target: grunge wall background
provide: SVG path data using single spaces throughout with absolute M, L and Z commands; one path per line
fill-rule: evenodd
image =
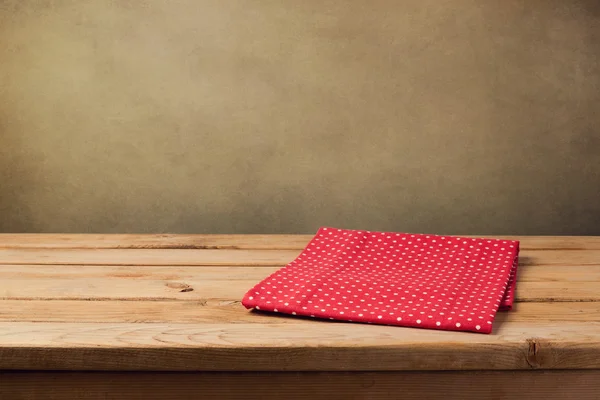
M 600 3 L 593 0 L 316 1 L 154 0 L 109 2 L 98 0 L 0 0 L 0 232 L 186 232 L 209 233 L 312 233 L 320 226 L 459 234 L 600 234 Z

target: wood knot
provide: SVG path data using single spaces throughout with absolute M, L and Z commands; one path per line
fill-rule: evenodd
M 184 283 L 172 282 L 167 282 L 165 285 L 170 288 L 175 289 L 179 289 L 180 292 L 190 292 L 194 290 L 190 285 Z

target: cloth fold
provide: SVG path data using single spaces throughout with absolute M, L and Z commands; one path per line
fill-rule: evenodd
M 339 229 L 325 227 L 320 229 L 297 258 L 256 285 L 245 294 L 242 303 L 246 308 L 293 315 L 352 322 L 380 324 L 434 329 L 491 333 L 496 311 L 512 309 L 517 276 L 519 241 L 496 239 Z

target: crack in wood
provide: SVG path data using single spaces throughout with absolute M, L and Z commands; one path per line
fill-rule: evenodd
M 536 369 L 541 367 L 540 352 L 540 342 L 536 339 L 527 339 L 528 346 L 528 350 L 526 358 L 527 363 L 532 369 Z

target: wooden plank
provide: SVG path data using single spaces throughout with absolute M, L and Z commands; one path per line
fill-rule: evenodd
M 103 300 L 107 299 L 122 300 L 187 300 L 202 301 L 206 299 L 240 300 L 246 292 L 256 284 L 256 280 L 208 280 L 204 281 L 195 279 L 175 280 L 130 280 L 118 278 L 96 279 L 92 281 L 85 279 L 7 279 L 0 282 L 0 300 L 9 299 L 44 299 Z M 600 302 L 599 282 L 520 282 L 517 287 L 515 296 L 517 302 L 547 302 L 551 301 L 570 302 Z
M 519 266 L 521 267 L 539 265 L 557 265 L 564 266 L 587 265 L 600 265 L 600 250 L 526 250 L 519 253 Z
M 348 324 L 298 320 L 293 323 L 269 324 L 218 324 L 62 323 L 0 322 L 0 369 L 13 370 L 178 371 L 338 371 L 463 370 L 600 369 L 600 322 L 503 323 L 496 326 L 492 335 L 470 333 L 354 324 L 350 330 Z
M 99 249 L 247 249 L 261 249 L 302 250 L 314 235 L 238 235 L 192 234 L 0 234 L 0 248 L 8 249 L 12 248 Z M 470 235 L 469 237 L 487 237 L 510 240 L 519 240 L 523 250 L 563 249 L 580 250 L 600 250 L 600 236 L 512 236 L 500 235 L 476 236 Z
M 580 371 L 542 371 L 428 372 L 298 372 L 246 373 L 168 373 L 62 372 L 0 372 L 0 398 L 13 399 L 41 399 L 68 400 L 81 398 L 84 393 L 87 400 L 124 399 L 143 400 L 188 398 L 209 399 L 262 399 L 313 400 L 381 399 L 400 398 L 406 400 L 478 400 L 485 399 L 508 400 L 517 399 L 540 400 L 568 399 L 587 400 L 597 400 L 600 392 L 600 370 L 584 370 Z
M 0 299 L 46 299 L 101 300 L 105 299 L 122 300 L 181 300 L 204 301 L 208 299 L 240 300 L 247 290 L 280 267 L 169 267 L 67 266 L 52 266 L 48 265 L 30 266 L 11 265 L 13 266 L 0 266 Z M 561 280 L 556 267 L 531 266 L 525 267 L 519 277 L 516 293 L 516 300 L 521 302 L 558 301 L 600 301 L 600 282 L 598 282 L 598 267 L 594 266 L 573 267 L 573 274 L 563 275 L 569 279 Z M 595 272 L 587 273 L 590 269 Z M 221 276 L 220 269 L 224 272 Z
M 515 300 L 519 302 L 550 302 L 555 301 L 560 302 L 564 301 L 571 302 L 598 302 L 600 299 L 600 284 L 597 282 L 565 282 L 556 281 L 552 282 L 524 282 L 518 283 L 515 295 Z
M 167 280 L 183 280 L 187 279 L 206 280 L 254 280 L 258 281 L 281 268 L 281 266 L 202 266 L 198 267 L 178 266 L 119 266 L 109 265 L 105 266 L 49 265 L 0 265 L 0 281 L 7 279 L 29 279 L 33 280 L 49 278 L 56 279 L 74 279 L 83 278 L 91 280 L 109 278 Z M 580 267 L 583 269 L 572 276 L 577 276 L 592 267 Z
M 294 260 L 300 253 L 296 250 L 202 250 L 140 249 L 40 249 L 0 249 L 0 264 L 12 264 L 19 265 L 28 264 L 51 265 L 140 265 L 173 266 L 241 265 L 252 266 L 260 265 L 275 266 L 282 266 Z
M 261 280 L 281 268 L 283 266 L 201 266 L 197 267 L 181 266 L 117 266 L 111 265 L 101 266 L 91 265 L 87 266 L 65 265 L 0 265 L 0 281 L 4 279 L 41 279 L 45 278 L 62 279 L 71 279 L 84 278 L 88 279 L 109 278 L 174 280 L 193 279 L 211 280 L 215 279 L 226 280 Z M 522 267 L 518 273 L 518 282 L 600 282 L 600 266 L 535 265 Z
M 518 285 L 523 282 L 600 282 L 600 266 L 590 265 L 579 266 L 557 265 L 534 265 L 530 266 L 523 266 L 518 271 Z
M 249 280 L 245 281 L 215 280 L 206 281 L 190 279 L 184 281 L 136 280 L 118 278 L 98 279 L 91 281 L 87 279 L 55 279 L 51 278 L 34 280 L 24 279 L 10 279 L 0 282 L 0 300 L 9 299 L 40 299 L 50 300 L 54 299 L 91 300 L 115 299 L 122 300 L 184 300 L 203 301 L 207 299 L 221 299 L 240 300 L 243 296 L 256 282 Z
M 142 301 L 107 300 L 99 301 L 59 300 L 3 300 L 0 304 L 0 322 L 92 322 L 115 323 L 129 322 L 144 323 L 238 323 L 269 324 L 295 323 L 297 319 L 277 314 L 257 313 L 246 310 L 239 301 L 210 299 L 195 301 Z M 600 304 L 588 302 L 555 302 L 553 303 L 517 303 L 511 312 L 499 312 L 496 317 L 495 324 L 502 324 L 508 322 L 600 322 Z
M 282 266 L 294 260 L 301 253 L 297 250 L 211 250 L 133 249 L 0 249 L 0 264 L 12 264 L 21 265 L 28 264 L 51 265 L 134 265 L 178 266 L 237 265 L 255 266 L 259 265 L 272 266 Z M 600 265 L 600 250 L 530 250 L 522 252 L 519 261 L 521 266 L 544 265 Z
M 207 234 L 0 234 L 0 248 L 8 249 L 25 248 L 52 249 L 232 249 L 255 250 L 302 250 L 314 235 L 229 235 Z

